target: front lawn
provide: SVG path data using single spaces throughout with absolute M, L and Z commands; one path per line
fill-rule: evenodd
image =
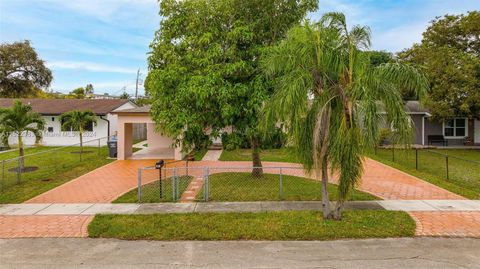
M 37 147 L 26 149 L 26 154 L 36 154 L 25 157 L 25 167 L 33 167 L 37 170 L 31 172 L 21 173 L 19 178 L 16 172 L 18 165 L 18 160 L 10 161 L 6 159 L 14 158 L 18 156 L 18 151 L 9 152 L 0 154 L 0 160 L 6 160 L 3 169 L 0 166 L 0 171 L 4 172 L 0 177 L 0 203 L 21 203 L 40 194 L 56 187 L 68 181 L 113 161 L 113 160 L 107 159 L 108 147 L 84 147 L 85 153 L 80 158 L 79 147 Z
M 289 148 L 282 148 L 278 149 L 269 149 L 261 150 L 260 155 L 262 161 L 279 162 L 283 162 L 298 163 L 297 159 L 293 153 L 293 149 Z M 252 149 L 238 149 L 229 151 L 224 149 L 219 159 L 221 161 L 252 161 Z
M 306 201 L 321 200 L 321 185 L 320 181 L 300 177 L 284 175 L 282 177 L 282 196 L 280 193 L 280 182 L 278 174 L 266 174 L 261 178 L 253 177 L 251 173 L 226 172 L 222 173 L 213 174 L 209 176 L 209 201 L 272 201 L 279 200 Z M 351 200 L 378 200 L 379 198 L 369 194 L 356 190 L 351 195 Z M 330 200 L 337 200 L 338 197 L 336 184 L 329 184 L 328 188 L 330 196 Z M 202 201 L 203 197 L 203 191 L 198 194 L 197 199 Z
M 391 149 L 378 149 L 376 154 L 372 152 L 367 156 L 376 160 L 398 169 L 462 196 L 471 199 L 480 199 L 480 150 L 460 149 L 452 149 L 418 150 L 418 169 L 416 169 L 415 158 L 415 149 L 406 150 L 402 149 L 395 149 L 393 156 Z M 446 159 L 444 155 L 448 155 L 448 180 L 447 178 Z
M 359 211 L 345 211 L 342 221 L 324 220 L 321 212 L 313 211 L 295 211 L 251 213 L 197 213 L 175 214 L 135 215 L 97 215 L 88 227 L 89 236 L 95 238 L 113 238 L 133 240 L 265 240 L 329 240 L 351 238 L 369 238 L 412 237 L 415 232 L 415 223 L 406 212 L 389 211 L 357 210 Z

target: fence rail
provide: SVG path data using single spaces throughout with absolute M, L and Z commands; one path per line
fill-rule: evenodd
M 26 183 L 32 180 L 37 180 L 46 182 L 57 179 L 58 173 L 68 174 L 69 177 L 73 177 L 80 176 L 83 171 L 76 169 L 79 164 L 89 162 L 108 157 L 108 153 L 107 142 L 110 137 L 105 137 L 83 142 L 83 151 L 80 147 L 80 143 L 66 146 L 54 146 L 50 149 L 41 150 L 45 148 L 43 147 L 27 148 L 26 151 L 33 151 L 40 150 L 26 155 L 0 160 L 0 194 L 12 187 Z M 0 159 L 5 156 L 11 152 L 0 153 Z

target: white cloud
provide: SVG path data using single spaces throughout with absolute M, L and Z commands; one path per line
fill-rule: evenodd
M 52 61 L 47 63 L 47 67 L 54 69 L 79 69 L 89 71 L 101 72 L 112 73 L 135 74 L 137 69 L 128 68 L 117 66 L 112 66 L 101 64 L 89 62 L 67 61 Z
M 419 43 L 422 39 L 422 34 L 425 30 L 427 26 L 427 22 L 419 22 L 415 23 L 404 25 L 398 27 L 392 28 L 382 31 L 374 32 L 373 34 L 372 45 L 373 49 L 380 50 L 387 50 L 391 52 L 398 52 L 406 48 L 410 47 L 415 43 Z

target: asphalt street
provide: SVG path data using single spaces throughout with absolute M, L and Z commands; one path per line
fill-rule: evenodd
M 33 239 L 0 239 L 0 268 L 171 268 L 410 268 L 480 268 L 480 239 L 466 238 L 409 238 L 325 241 L 183 241 L 174 242 L 154 241 L 125 241 L 113 239 L 37 238 Z

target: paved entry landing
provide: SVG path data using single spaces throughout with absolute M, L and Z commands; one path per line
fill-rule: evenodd
M 90 172 L 58 187 L 29 200 L 25 203 L 107 203 L 112 201 L 121 195 L 137 186 L 137 171 L 139 167 L 153 166 L 156 160 L 118 160 Z M 148 183 L 147 178 L 143 183 Z M 173 164 L 169 164 L 171 168 Z

